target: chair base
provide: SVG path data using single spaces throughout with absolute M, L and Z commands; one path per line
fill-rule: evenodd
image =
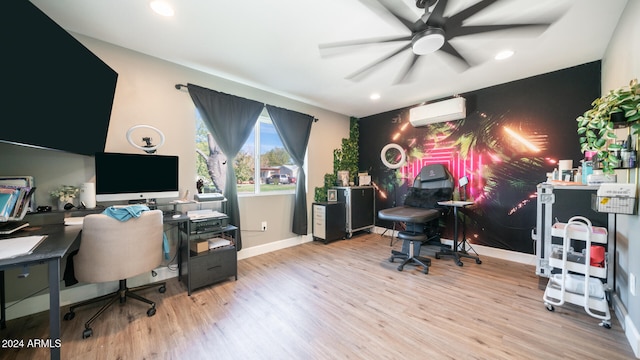
M 424 274 L 428 274 L 429 268 L 431 264 L 431 259 L 419 256 L 409 256 L 408 254 L 398 251 L 392 250 L 392 255 L 389 259 L 389 262 L 393 262 L 397 259 L 402 259 L 403 261 L 397 268 L 398 271 L 403 271 L 405 265 L 413 265 L 422 266 L 422 271 Z
M 127 298 L 131 298 L 149 304 L 150 307 L 147 311 L 147 316 L 152 316 L 156 314 L 155 302 L 145 298 L 135 293 L 135 292 L 145 290 L 150 288 L 159 287 L 158 291 L 163 294 L 166 290 L 166 282 L 161 282 L 144 285 L 133 288 L 128 288 L 127 285 L 126 280 L 119 280 L 119 287 L 117 291 L 95 298 L 80 302 L 69 307 L 69 311 L 64 316 L 64 320 L 72 320 L 75 316 L 75 312 L 74 310 L 80 307 L 108 299 L 108 302 L 99 309 L 85 324 L 85 328 L 82 335 L 83 339 L 91 336 L 93 332 L 91 328 L 91 324 L 112 305 L 118 300 L 121 304 L 125 303 Z
M 435 253 L 435 259 L 439 259 L 442 257 L 452 257 L 457 266 L 463 266 L 463 261 L 462 263 L 461 258 L 467 258 L 474 259 L 477 265 L 482 263 L 477 253 L 474 256 L 467 251 L 460 251 L 462 250 L 456 251 L 452 250 L 448 249 L 450 250 L 445 250 Z
M 398 251 L 392 250 L 392 254 L 388 261 L 393 262 L 397 259 L 404 260 L 397 268 L 398 271 L 402 271 L 407 264 L 422 266 L 422 271 L 424 274 L 428 274 L 428 270 L 431 263 L 431 259 L 419 256 L 422 243 L 428 240 L 427 234 L 409 231 L 403 231 L 398 234 L 398 238 L 403 240 L 402 251 Z

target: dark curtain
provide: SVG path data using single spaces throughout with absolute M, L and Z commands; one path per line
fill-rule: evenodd
M 291 156 L 295 165 L 298 166 L 298 176 L 296 184 L 295 199 L 292 228 L 292 232 L 299 235 L 305 235 L 308 233 L 306 192 L 306 176 L 303 168 L 305 155 L 312 125 L 314 118 L 308 115 L 270 105 L 266 105 L 268 111 L 271 119 L 282 141 L 285 148 Z
M 227 212 L 231 223 L 241 229 L 236 183 L 237 181 L 233 165 L 235 157 L 249 136 L 260 114 L 264 107 L 263 103 L 219 92 L 188 83 L 189 94 L 216 142 L 220 147 L 227 158 L 226 170 L 226 184 L 223 195 L 227 198 Z M 241 231 L 237 232 L 236 246 L 238 251 L 242 250 Z

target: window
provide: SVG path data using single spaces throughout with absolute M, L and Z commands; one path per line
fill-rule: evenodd
M 252 132 L 236 157 L 234 167 L 237 179 L 237 194 L 271 193 L 294 192 L 297 178 L 297 167 L 293 163 L 290 156 L 284 147 L 265 108 L 261 114 Z M 201 181 L 203 188 L 203 192 L 221 192 L 224 186 L 226 158 L 208 136 L 209 132 L 201 118 L 198 115 L 196 123 L 197 181 Z M 260 150 L 256 156 L 256 149 Z

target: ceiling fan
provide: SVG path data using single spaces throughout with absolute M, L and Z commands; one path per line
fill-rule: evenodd
M 369 64 L 348 76 L 347 79 L 357 80 L 377 66 L 407 50 L 411 50 L 412 55 L 407 65 L 400 75 L 396 83 L 404 82 L 413 70 L 416 63 L 420 56 L 429 54 L 439 51 L 449 54 L 466 68 L 472 67 L 470 63 L 452 45 L 449 41 L 457 37 L 518 28 L 536 30 L 543 30 L 552 24 L 544 23 L 486 25 L 464 26 L 464 21 L 500 0 L 482 0 L 453 15 L 447 17 L 443 15 L 449 0 L 416 0 L 416 6 L 424 10 L 424 14 L 414 21 L 406 18 L 394 8 L 378 0 L 369 0 L 381 6 L 389 13 L 404 25 L 411 33 L 410 35 L 381 39 L 365 39 L 318 45 L 321 50 L 348 46 L 395 42 L 407 42 L 404 46 Z M 371 3 L 362 1 L 367 7 L 372 7 Z

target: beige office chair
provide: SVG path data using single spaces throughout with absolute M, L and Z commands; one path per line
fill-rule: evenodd
M 74 318 L 76 308 L 107 299 L 110 299 L 102 308 L 85 323 L 85 329 L 82 336 L 86 338 L 92 335 L 91 323 L 118 299 L 122 305 L 129 297 L 152 305 L 147 312 L 147 316 L 153 316 L 156 312 L 155 303 L 134 293 L 136 291 L 159 286 L 159 292 L 163 294 L 166 290 L 166 283 L 155 283 L 129 289 L 126 282 L 128 278 L 152 271 L 160 265 L 162 260 L 163 228 L 163 220 L 162 211 L 158 210 L 143 211 L 139 217 L 121 221 L 103 214 L 95 214 L 87 215 L 84 219 L 80 246 L 77 254 L 73 259 L 75 276 L 80 282 L 97 283 L 119 281 L 119 288 L 115 292 L 72 305 L 64 317 L 66 321 Z

